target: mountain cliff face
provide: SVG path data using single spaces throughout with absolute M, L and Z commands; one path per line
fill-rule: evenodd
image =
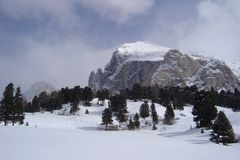
M 89 78 L 89 86 L 96 90 L 105 89 L 103 88 L 109 89 L 112 91 L 118 91 L 127 88 L 131 88 L 136 83 L 143 85 L 141 86 L 157 85 L 161 87 L 176 85 L 184 87 L 194 85 L 201 89 L 209 89 L 212 87 L 218 90 L 223 89 L 229 89 L 240 88 L 239 76 L 234 74 L 230 67 L 223 62 L 212 58 L 208 58 L 200 56 L 185 54 L 177 50 L 158 46 L 154 44 L 143 42 L 137 42 L 135 43 L 131 43 L 125 44 L 116 49 L 109 64 L 107 64 L 104 70 L 98 69 L 97 73 L 92 72 Z

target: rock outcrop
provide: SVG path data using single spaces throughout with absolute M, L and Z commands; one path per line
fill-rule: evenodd
M 218 90 L 223 89 L 230 89 L 239 88 L 240 84 L 239 83 L 238 76 L 234 74 L 228 65 L 221 61 L 212 58 L 208 58 L 201 56 L 194 56 L 189 54 L 185 54 L 178 50 L 158 46 L 154 44 L 143 42 L 137 42 L 122 45 L 122 46 L 116 49 L 109 64 L 107 64 L 104 70 L 98 69 L 97 73 L 92 72 L 89 78 L 89 86 L 96 90 L 100 90 L 105 88 L 114 91 L 120 91 L 121 89 L 130 88 L 136 83 L 143 85 L 141 86 L 157 85 L 162 87 L 175 85 L 184 87 L 194 85 L 201 89 L 209 89 L 212 87 Z

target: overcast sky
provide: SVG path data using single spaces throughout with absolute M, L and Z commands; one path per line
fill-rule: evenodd
M 240 43 L 240 0 L 0 0 L 0 91 L 4 88 L 7 83 L 12 82 L 26 89 L 36 81 L 45 81 L 50 83 L 57 87 L 61 87 L 77 85 L 85 86 L 90 72 L 104 66 L 110 59 L 112 53 L 116 47 L 123 43 L 130 42 L 134 42 L 139 40 L 146 41 L 150 41 L 168 47 L 194 51 L 202 51 L 216 57 L 237 61 L 239 61 Z

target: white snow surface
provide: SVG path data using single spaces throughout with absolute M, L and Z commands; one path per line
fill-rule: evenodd
M 195 125 L 192 119 L 192 107 L 187 105 L 183 111 L 175 111 L 176 119 L 175 124 L 171 126 L 163 125 L 161 120 L 158 125 L 158 129 L 153 131 L 150 126 L 145 126 L 143 122 L 151 122 L 151 118 L 147 118 L 146 120 L 140 119 L 142 125 L 140 130 L 134 131 L 121 130 L 117 131 L 108 131 L 100 130 L 98 126 L 101 122 L 102 111 L 107 106 L 100 107 L 96 105 L 97 100 L 93 99 L 91 107 L 86 107 L 80 106 L 81 110 L 75 115 L 58 115 L 69 112 L 69 105 L 65 105 L 61 111 L 56 111 L 52 114 L 48 112 L 42 113 L 26 114 L 25 122 L 28 122 L 30 126 L 0 126 L 0 147 L 1 159 L 8 160 L 50 160 L 54 159 L 59 160 L 74 160 L 78 159 L 89 160 L 113 160 L 111 159 L 120 160 L 124 159 L 149 160 L 158 159 L 177 160 L 181 159 L 186 160 L 211 160 L 215 159 L 220 160 L 238 160 L 240 155 L 240 144 L 238 143 L 227 146 L 219 145 L 213 143 L 209 141 L 209 137 L 210 131 L 206 131 L 203 135 L 199 129 L 194 128 Z M 224 111 L 231 122 L 233 126 L 235 133 L 240 134 L 240 113 L 229 110 L 218 106 L 218 110 Z M 128 106 L 129 116 L 132 117 L 137 112 L 139 112 L 139 108 L 142 102 L 136 102 L 128 101 Z M 156 104 L 156 109 L 161 119 L 163 118 L 165 110 L 163 106 Z M 83 114 L 87 108 L 90 113 L 89 115 Z M 118 122 L 114 121 L 115 125 Z
M 138 41 L 134 43 L 126 43 L 117 48 L 116 51 L 117 54 L 123 56 L 128 57 L 128 61 L 138 60 L 139 61 L 148 61 L 146 60 L 152 61 L 163 60 L 163 58 L 165 55 L 170 49 L 170 48 L 160 46 L 156 44 L 148 42 Z

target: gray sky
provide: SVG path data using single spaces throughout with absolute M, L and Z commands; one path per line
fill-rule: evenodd
M 36 81 L 47 81 L 57 87 L 61 87 L 77 85 L 86 86 L 90 71 L 95 70 L 99 67 L 103 67 L 110 59 L 112 53 L 116 47 L 123 43 L 130 42 L 134 42 L 139 40 L 146 41 L 150 41 L 168 47 L 177 48 L 194 51 L 203 51 L 213 56 L 230 60 L 239 61 L 240 43 L 240 0 L 130 0 L 43 0 L 39 1 L 35 0 L 0 0 L 0 71 L 1 75 L 0 82 L 0 93 L 7 83 L 12 82 L 26 89 Z

